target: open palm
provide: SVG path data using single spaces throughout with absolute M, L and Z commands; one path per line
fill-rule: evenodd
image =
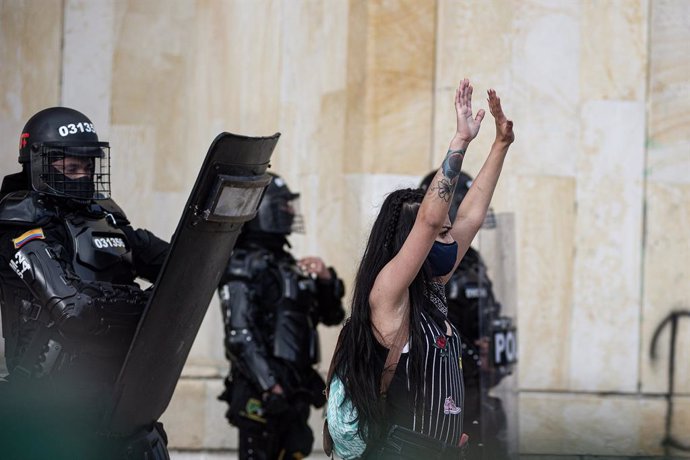
M 495 90 L 491 89 L 488 92 L 488 100 L 490 111 L 495 120 L 496 128 L 496 141 L 510 144 L 514 142 L 515 136 L 513 130 L 513 122 L 506 117 L 502 109 L 500 100 Z
M 468 142 L 474 139 L 477 135 L 479 131 L 482 120 L 486 112 L 481 108 L 473 118 L 472 111 L 472 96 L 473 88 L 468 79 L 464 79 L 456 90 L 455 101 L 457 120 L 457 133 L 460 137 Z

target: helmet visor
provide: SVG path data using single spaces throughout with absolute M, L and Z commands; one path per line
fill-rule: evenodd
M 299 211 L 299 203 L 298 194 L 274 196 L 264 195 L 263 200 L 259 208 L 257 216 L 254 222 L 254 230 L 267 233 L 287 235 L 293 233 L 304 233 L 303 218 Z
M 31 158 L 32 185 L 34 190 L 57 196 L 84 200 L 99 199 L 106 199 L 110 197 L 110 161 L 109 144 L 96 142 L 92 144 L 71 145 L 50 143 L 43 144 L 32 151 Z

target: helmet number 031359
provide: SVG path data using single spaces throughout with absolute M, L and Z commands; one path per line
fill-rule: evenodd
M 64 125 L 58 127 L 58 133 L 63 137 L 67 136 L 70 134 L 74 134 L 78 132 L 96 132 L 93 123 L 80 122 L 76 124 L 72 123 Z

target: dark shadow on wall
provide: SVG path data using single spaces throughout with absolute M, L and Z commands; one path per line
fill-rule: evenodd
M 686 310 L 675 310 L 662 320 L 655 330 L 650 348 L 650 358 L 653 362 L 658 359 L 657 346 L 662 331 L 670 325 L 668 371 L 668 387 L 666 395 L 667 407 L 665 421 L 665 426 L 664 437 L 661 443 L 664 449 L 665 458 L 670 458 L 671 450 L 676 450 L 684 452 L 690 452 L 690 443 L 677 439 L 672 433 L 674 409 L 673 402 L 674 393 L 675 365 L 678 324 L 682 318 L 690 318 L 690 311 Z

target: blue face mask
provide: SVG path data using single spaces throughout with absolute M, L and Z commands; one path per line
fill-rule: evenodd
M 431 270 L 431 276 L 436 277 L 443 276 L 449 274 L 454 267 L 457 257 L 458 246 L 457 242 L 449 243 L 444 243 L 435 241 L 427 257 Z

